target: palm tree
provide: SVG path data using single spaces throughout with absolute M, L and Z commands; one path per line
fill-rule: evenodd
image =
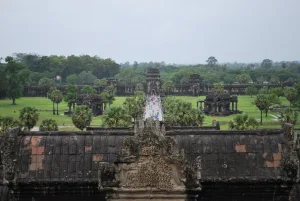
M 92 113 L 91 109 L 90 109 L 86 106 L 77 106 L 73 112 L 72 119 L 73 124 L 79 129 L 82 131 L 83 131 L 83 129 L 90 125 L 90 124 L 92 120 Z
M 141 94 L 136 94 L 135 96 L 126 98 L 125 102 L 123 104 L 125 108 L 135 121 L 139 116 L 141 116 L 143 114 L 144 110 L 145 98 L 144 94 L 140 93 Z
M 20 113 L 19 118 L 20 122 L 22 122 L 25 127 L 29 130 L 35 126 L 38 120 L 39 116 L 38 112 L 37 114 L 37 109 L 36 109 L 33 107 L 24 107 L 24 108 L 20 110 Z
M 108 102 L 109 106 L 110 108 L 110 106 L 113 102 L 115 99 L 115 86 L 111 85 L 109 87 L 108 85 L 100 95 L 103 100 L 107 102 Z
M 235 116 L 233 120 L 231 121 L 229 121 L 229 129 L 234 130 L 248 130 L 257 129 L 259 125 L 255 118 L 251 117 L 247 117 L 249 116 L 246 114 L 241 114 L 243 115 L 239 115 Z
M 297 90 L 295 88 L 291 87 L 287 87 L 284 91 L 284 94 L 288 101 L 289 99 L 290 103 L 290 108 L 291 106 L 291 102 L 292 104 L 293 100 L 294 102 L 297 96 Z
M 56 90 L 56 88 L 55 87 L 51 87 L 48 91 L 47 93 L 47 97 L 50 99 L 53 104 L 53 115 L 55 115 L 55 102 L 52 96 L 52 92 Z
M 68 85 L 66 89 L 64 97 L 64 101 L 68 103 L 69 111 L 70 113 L 72 105 L 74 110 L 77 96 L 77 86 L 75 85 Z
M 119 106 L 117 107 L 112 107 L 105 111 L 103 119 L 103 125 L 107 127 L 118 127 L 129 126 L 131 123 L 131 117 L 128 113 L 123 107 Z
M 267 105 L 265 109 L 264 110 L 267 118 L 268 114 L 268 113 L 270 106 L 277 104 L 279 104 L 280 106 L 281 102 L 280 99 L 278 99 L 276 94 L 272 93 L 273 94 L 266 95 L 268 102 L 267 100 Z
M 61 91 L 59 90 L 54 90 L 51 94 L 52 101 L 56 103 L 57 105 L 57 115 L 59 115 L 58 110 L 58 105 L 63 99 L 63 95 Z
M 105 91 L 103 91 L 100 95 L 102 99 L 108 103 L 109 107 L 110 107 L 110 106 L 113 102 L 115 99 L 115 95 L 111 93 L 109 93 Z
M 260 110 L 261 114 L 261 119 L 260 123 L 262 124 L 262 114 L 263 110 L 265 110 L 268 106 L 268 100 L 266 96 L 262 94 L 261 94 L 257 95 L 257 96 L 254 102 L 257 108 Z

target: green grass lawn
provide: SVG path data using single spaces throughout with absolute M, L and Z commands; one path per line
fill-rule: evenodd
M 39 125 L 42 120 L 49 118 L 56 120 L 59 126 L 73 126 L 72 122 L 71 117 L 63 115 L 64 111 L 67 111 L 68 109 L 66 102 L 59 103 L 59 109 L 60 115 L 52 115 L 52 103 L 49 99 L 42 97 L 24 97 L 16 100 L 17 105 L 12 105 L 12 100 L 0 100 L 0 116 L 12 116 L 18 118 L 19 114 L 19 110 L 27 106 L 31 106 L 37 108 L 39 111 L 39 121 L 37 125 Z M 260 112 L 253 103 L 254 99 L 249 96 L 238 96 L 238 109 L 246 113 L 250 116 L 255 117 L 260 122 Z M 235 115 L 224 117 L 217 117 L 205 116 L 205 125 L 211 125 L 213 120 L 219 121 L 221 124 L 221 129 L 224 130 L 228 129 L 228 122 L 233 119 Z M 195 108 L 198 100 L 203 100 L 206 98 L 203 96 L 199 97 L 185 96 L 178 96 L 177 98 L 187 101 L 191 102 Z M 278 121 L 271 115 L 277 115 L 277 113 L 270 112 L 268 117 L 263 116 L 263 122 L 274 122 Z M 92 126 L 99 126 L 102 121 L 102 116 L 93 117 Z M 117 97 L 113 104 L 114 105 L 121 105 L 125 101 L 126 97 Z M 278 128 L 281 126 L 279 125 L 263 125 L 264 128 Z M 289 102 L 285 98 L 281 98 L 281 102 L 285 105 L 289 105 Z M 67 127 L 66 128 L 62 128 L 59 130 L 75 130 L 77 128 Z M 300 125 L 297 125 L 298 128 Z

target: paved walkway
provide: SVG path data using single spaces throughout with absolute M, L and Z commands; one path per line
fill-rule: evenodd
M 39 131 L 39 126 L 34 126 L 36 127 L 34 127 L 29 131 Z M 75 126 L 58 126 L 58 128 L 75 128 Z
M 146 104 L 145 108 L 144 119 L 150 118 L 159 119 L 159 121 L 163 121 L 163 116 L 161 100 L 159 96 L 151 95 L 152 96 L 147 96 Z

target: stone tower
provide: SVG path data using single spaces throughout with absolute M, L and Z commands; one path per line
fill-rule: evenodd
M 147 69 L 147 94 L 149 95 L 153 95 L 160 96 L 160 84 L 161 86 L 160 79 L 160 73 L 159 69 L 155 68 L 151 68 Z
M 192 91 L 193 96 L 198 96 L 200 93 L 200 84 L 201 80 L 200 75 L 196 74 L 192 74 L 191 76 L 190 74 L 190 78 L 189 82 L 190 86 L 190 90 Z

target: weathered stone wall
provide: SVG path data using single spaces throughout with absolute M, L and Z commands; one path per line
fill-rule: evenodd
M 206 95 L 211 92 L 213 87 L 208 87 L 200 84 L 197 90 L 197 94 L 193 89 L 193 85 L 191 84 L 189 85 L 185 85 L 183 86 L 179 85 L 175 85 L 175 87 L 171 90 L 170 90 L 165 94 L 170 95 L 188 95 L 193 96 Z M 24 89 L 24 94 L 23 92 L 24 97 L 41 97 L 46 96 L 46 92 L 41 88 L 38 86 L 25 86 Z M 125 85 L 120 83 L 116 85 L 116 95 L 119 96 L 129 96 L 134 94 L 135 85 L 131 84 L 129 84 Z M 227 85 L 225 84 L 223 88 L 231 94 L 233 94 L 244 95 L 247 87 L 251 85 L 247 84 L 243 84 Z M 260 85 L 258 84 L 254 86 L 258 88 L 259 89 L 263 87 L 278 87 L 291 86 L 290 82 L 284 84 L 280 84 L 274 85 L 270 84 L 266 85 Z M 61 85 L 63 86 L 57 86 L 58 90 L 64 91 L 67 86 Z M 96 87 L 95 90 L 96 89 L 99 94 L 101 92 L 105 89 L 103 88 Z M 0 98 L 5 98 L 6 94 L 4 91 L 0 93 Z M 79 92 L 82 87 L 83 86 L 78 86 L 78 87 Z M 146 84 L 144 87 L 146 91 Z

